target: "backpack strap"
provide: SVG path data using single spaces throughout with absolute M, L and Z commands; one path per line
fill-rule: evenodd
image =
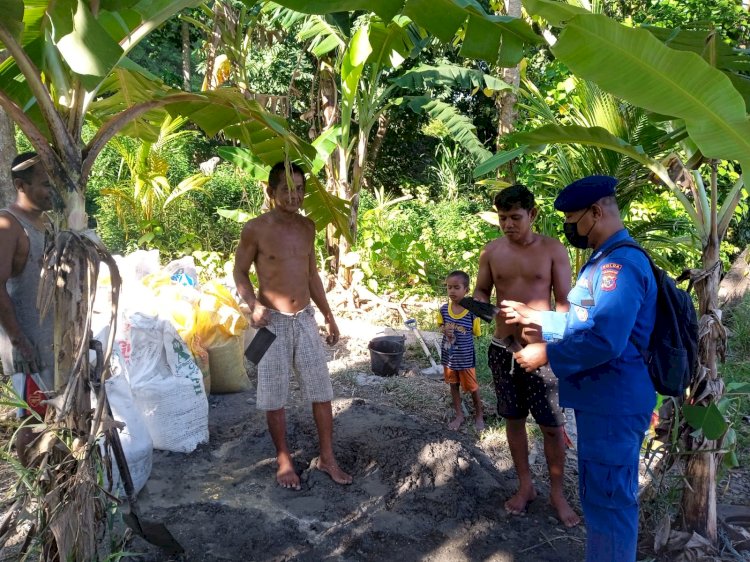
M 596 269 L 600 262 L 615 250 L 622 247 L 630 247 L 638 249 L 645 255 L 649 262 L 656 281 L 657 277 L 657 267 L 648 253 L 642 246 L 631 240 L 622 240 L 615 243 L 602 252 L 595 262 L 590 264 L 589 270 L 587 276 L 589 294 L 591 295 L 591 305 L 594 305 L 593 285 L 593 281 Z M 631 334 L 629 340 L 647 363 L 650 358 L 650 354 L 648 347 L 644 348 L 633 339 Z

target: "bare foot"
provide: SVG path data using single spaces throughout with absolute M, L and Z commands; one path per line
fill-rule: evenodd
M 479 432 L 480 432 L 485 429 L 485 426 L 482 415 L 479 415 L 475 417 L 474 421 L 475 429 Z
M 448 427 L 452 430 L 457 430 L 461 425 L 464 421 L 465 418 L 461 415 L 458 415 L 453 421 L 449 423 Z
M 557 512 L 559 518 L 564 525 L 568 528 L 572 528 L 580 523 L 580 518 L 570 506 L 562 494 L 550 495 L 550 503 Z
M 524 515 L 526 512 L 528 504 L 536 498 L 537 494 L 535 488 L 531 488 L 528 490 L 519 490 L 516 494 L 506 501 L 504 505 L 506 512 L 512 515 Z
M 278 457 L 277 460 L 279 467 L 276 473 L 276 479 L 278 484 L 283 487 L 289 489 L 300 490 L 301 488 L 299 476 L 295 472 L 293 464 L 290 458 L 286 457 Z
M 346 485 L 352 484 L 353 477 L 342 470 L 334 460 L 332 463 L 324 463 L 319 459 L 316 467 L 330 476 L 333 481 L 339 484 Z

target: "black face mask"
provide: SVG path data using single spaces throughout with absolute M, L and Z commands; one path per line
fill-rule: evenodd
M 581 249 L 585 249 L 589 247 L 588 235 L 596 224 L 594 223 L 586 234 L 587 235 L 581 235 L 578 231 L 577 225 L 583 217 L 590 210 L 589 206 L 577 221 L 573 222 L 567 222 L 563 224 L 563 228 L 564 234 L 571 246 Z

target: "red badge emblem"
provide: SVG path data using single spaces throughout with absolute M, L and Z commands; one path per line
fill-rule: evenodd
M 618 270 L 608 270 L 602 272 L 601 279 L 601 284 L 600 286 L 603 291 L 612 291 L 616 289 L 617 285 L 617 279 L 619 272 Z

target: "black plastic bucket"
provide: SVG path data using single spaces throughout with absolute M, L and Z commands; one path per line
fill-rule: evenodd
M 368 347 L 370 352 L 371 362 L 371 369 L 374 374 L 381 376 L 392 376 L 397 374 L 403 358 L 405 347 L 403 336 L 382 336 L 377 337 L 370 341 Z

